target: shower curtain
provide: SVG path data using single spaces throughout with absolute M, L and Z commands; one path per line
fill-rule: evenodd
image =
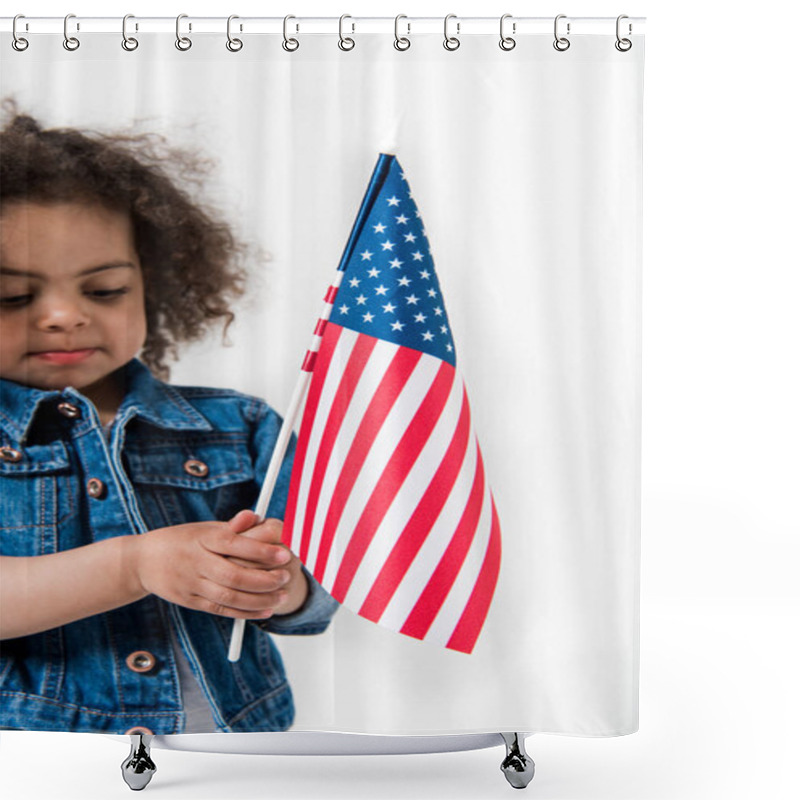
M 144 233 L 125 229 L 135 268 L 69 258 L 88 238 L 64 239 L 71 228 L 111 238 L 109 219 L 128 219 L 130 202 L 68 181 L 56 159 L 43 184 L 7 197 L 13 164 L 2 166 L 3 370 L 0 466 L 4 578 L 19 563 L 194 521 L 228 520 L 253 506 L 300 379 L 307 379 L 267 515 L 283 519 L 282 547 L 291 550 L 302 603 L 285 615 L 245 625 L 241 660 L 225 660 L 235 622 L 209 609 L 187 609 L 162 586 L 115 607 L 37 628 L 14 627 L 19 608 L 43 603 L 37 588 L 4 598 L 4 639 L 0 644 L 3 727 L 26 729 L 179 732 L 293 729 L 412 735 L 518 730 L 607 737 L 637 730 L 641 370 L 641 186 L 643 38 L 639 21 L 535 20 L 386 20 L 353 26 L 353 20 L 138 20 L 110 32 L 108 22 L 67 20 L 66 29 L 33 19 L 4 22 L 0 43 L 5 132 L 18 115 L 31 117 L 40 132 L 67 128 L 92 141 L 115 135 L 147 136 L 156 168 L 223 238 L 245 270 L 232 321 L 163 351 L 171 371 L 165 388 L 141 352 L 117 371 L 125 394 L 105 420 L 90 386 L 46 381 L 96 357 L 102 341 L 65 335 L 53 346 L 29 342 L 70 322 L 37 322 L 37 305 L 66 303 L 77 286 L 78 330 L 94 331 L 126 285 L 88 285 L 80 268 L 104 267 L 96 282 L 139 270 Z M 171 305 L 145 320 L 148 336 L 191 303 L 214 304 L 216 288 L 188 266 L 150 266 L 144 278 L 144 308 L 152 304 L 147 275 L 174 269 Z M 14 346 L 34 351 L 42 373 L 16 368 Z M 430 408 L 437 381 L 448 383 L 436 411 Z M 136 417 L 130 403 L 134 385 L 142 391 Z M 123 326 L 135 335 L 136 308 Z M 393 418 L 391 432 L 374 420 Z

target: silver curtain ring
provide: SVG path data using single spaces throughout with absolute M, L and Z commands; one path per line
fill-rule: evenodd
M 226 48 L 231 52 L 237 52 L 241 50 L 243 46 L 242 40 L 238 38 L 233 38 L 231 34 L 231 24 L 234 19 L 239 19 L 238 15 L 232 15 L 228 17 L 227 24 L 227 37 Z
M 449 25 L 449 20 L 457 18 L 455 14 L 448 14 L 444 20 L 444 36 L 443 47 L 449 51 L 456 51 L 460 46 L 460 40 L 455 36 L 450 36 L 448 31 Z M 460 33 L 460 23 L 456 23 L 456 32 Z
M 299 48 L 300 44 L 298 39 L 288 37 L 288 24 L 289 20 L 297 19 L 292 15 L 288 15 L 284 18 L 283 27 L 283 39 L 282 48 L 288 52 L 294 52 Z M 299 26 L 295 29 L 299 31 Z
M 567 15 L 560 14 L 556 16 L 554 23 L 554 34 L 555 40 L 553 45 L 556 50 L 563 52 L 569 49 L 571 42 L 565 37 L 559 36 L 559 21 L 562 19 L 567 19 Z M 567 36 L 570 32 L 570 24 L 568 21 L 566 29 Z
M 137 39 L 128 35 L 127 30 L 127 24 L 129 19 L 134 19 L 134 15 L 128 14 L 123 17 L 122 28 L 122 40 L 121 45 L 123 49 L 130 52 L 136 50 L 140 44 Z M 138 31 L 138 24 L 136 28 Z
M 516 41 L 514 38 L 505 35 L 505 20 L 513 18 L 511 14 L 503 14 L 500 20 L 500 39 L 499 46 L 502 50 L 507 51 L 513 50 L 516 45 Z M 516 32 L 515 22 L 512 25 L 512 32 Z
M 352 19 L 351 15 L 345 14 L 340 17 L 339 22 L 339 40 L 338 45 L 341 50 L 346 51 L 352 50 L 355 46 L 355 41 L 350 37 L 344 37 L 343 32 L 343 24 L 345 19 Z M 351 23 L 353 34 L 355 31 L 355 24 Z
M 183 51 L 189 50 L 192 46 L 192 41 L 189 37 L 181 35 L 180 26 L 181 20 L 189 18 L 187 14 L 179 14 L 176 19 L 176 40 L 175 45 L 178 50 Z M 191 33 L 191 22 L 189 25 L 189 30 Z
M 621 15 L 617 18 L 616 25 L 616 39 L 615 46 L 618 51 L 622 52 L 626 52 L 630 50 L 632 46 L 631 40 L 627 38 L 621 38 L 620 32 L 621 26 L 621 20 L 630 18 L 626 15 Z M 629 35 L 632 31 L 632 27 L 629 22 Z
M 29 45 L 28 40 L 18 35 L 17 30 L 17 24 L 19 19 L 25 19 L 25 16 L 20 14 L 15 16 L 13 19 L 12 30 L 12 46 L 16 51 L 21 52 L 27 49 Z
M 68 26 L 69 20 L 76 18 L 76 14 L 67 14 L 64 19 L 64 37 L 63 46 L 67 51 L 76 51 L 80 45 L 80 41 L 75 37 L 69 35 Z M 79 30 L 79 24 L 76 29 Z
M 402 14 L 395 17 L 394 32 L 395 39 L 394 42 L 394 47 L 399 51 L 404 51 L 409 49 L 411 45 L 410 39 L 406 37 L 401 37 L 399 34 L 399 21 L 402 19 L 407 19 L 406 15 Z M 407 23 L 407 34 L 410 34 L 410 23 Z

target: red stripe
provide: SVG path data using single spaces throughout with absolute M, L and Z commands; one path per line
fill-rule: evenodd
M 301 561 L 306 562 L 311 541 L 311 535 L 320 492 L 331 455 L 349 404 L 371 354 L 377 342 L 373 337 L 359 335 L 350 354 L 326 419 L 313 469 L 305 512 L 301 547 L 299 555 Z
M 458 525 L 446 550 L 400 632 L 422 640 L 427 634 L 456 579 L 466 558 L 475 536 L 483 504 L 485 485 L 485 474 L 482 460 L 479 452 L 473 482 L 468 501 Z
M 324 299 L 325 303 L 333 304 L 337 294 L 338 288 L 331 285 L 328 289 Z
M 323 335 L 325 328 L 327 324 L 327 320 L 321 319 L 321 317 L 318 321 L 314 331 L 314 335 L 321 337 Z
M 307 372 L 313 372 L 317 356 L 317 352 L 307 351 L 307 352 L 300 370 Z
M 484 561 L 475 586 L 465 609 L 452 635 L 446 645 L 447 648 L 466 653 L 471 653 L 485 621 L 498 578 L 501 556 L 501 541 L 499 523 L 493 498 L 492 499 L 492 520 L 490 536 Z
M 465 389 L 462 389 L 462 404 L 458 422 L 449 446 L 426 490 L 383 565 L 358 614 L 374 622 L 378 621 L 428 536 L 449 497 L 463 464 L 469 442 L 470 424 L 470 411 Z
M 400 347 L 390 362 L 378 387 L 363 416 L 343 464 L 327 510 L 314 570 L 314 577 L 322 581 L 337 527 L 354 484 L 359 475 L 372 445 L 394 403 L 422 356 L 420 351 Z
M 343 602 L 358 568 L 369 545 L 394 498 L 435 427 L 449 396 L 455 373 L 454 367 L 443 361 L 434 381 L 395 449 L 368 500 L 345 551 L 331 593 L 338 601 Z
M 292 550 L 294 520 L 296 515 L 296 507 L 302 472 L 302 468 L 307 454 L 311 424 L 318 405 L 322 388 L 329 363 L 328 358 L 322 358 L 320 368 L 316 370 L 311 380 L 293 463 L 282 535 L 282 542 Z M 333 324 L 329 329 L 328 335 L 321 342 L 321 353 L 326 354 L 335 348 L 343 328 Z

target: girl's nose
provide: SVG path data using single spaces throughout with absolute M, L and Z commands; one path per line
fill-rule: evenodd
M 37 317 L 36 322 L 37 327 L 43 331 L 70 331 L 84 327 L 89 324 L 90 318 L 80 301 L 62 297 L 47 299 L 43 299 L 40 306 L 40 312 Z

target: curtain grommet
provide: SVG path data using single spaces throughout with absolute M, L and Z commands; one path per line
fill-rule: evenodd
M 399 51 L 407 51 L 411 46 L 411 42 L 408 36 L 410 33 L 410 23 L 406 23 L 407 27 L 407 35 L 402 38 L 399 34 L 399 21 L 402 19 L 407 19 L 407 15 L 403 14 L 396 16 L 394 26 L 394 47 Z
M 12 46 L 15 51 L 19 52 L 23 52 L 29 47 L 29 41 L 25 38 L 18 35 L 17 28 L 18 20 L 25 19 L 25 16 L 20 14 L 15 16 L 13 19 L 12 28 Z
M 137 49 L 139 45 L 138 39 L 134 37 L 129 36 L 127 32 L 127 24 L 129 19 L 135 19 L 134 15 L 130 14 L 126 14 L 123 18 L 122 27 L 122 40 L 121 45 L 124 50 L 131 52 Z M 135 28 L 138 32 L 138 23 Z
M 300 44 L 298 39 L 293 37 L 288 37 L 288 25 L 289 21 L 297 18 L 292 15 L 288 15 L 284 18 L 283 25 L 283 39 L 282 46 L 285 51 L 290 52 L 294 52 L 299 48 Z M 299 24 L 296 28 L 296 31 L 299 31 Z
M 227 24 L 227 36 L 226 47 L 229 52 L 239 52 L 243 47 L 243 40 L 231 36 L 231 24 L 234 19 L 239 19 L 238 15 L 232 15 L 228 17 Z M 240 33 L 242 29 L 242 26 L 240 26 Z
M 182 19 L 188 19 L 188 14 L 179 14 L 176 19 L 176 40 L 175 45 L 177 49 L 183 52 L 189 50 L 192 46 L 192 42 L 191 38 L 182 35 L 180 29 L 180 24 Z M 189 32 L 191 32 L 191 23 L 189 23 Z
M 554 26 L 554 34 L 555 40 L 553 44 L 555 49 L 560 52 L 564 52 L 569 49 L 571 43 L 569 39 L 564 36 L 559 36 L 559 21 L 562 19 L 567 19 L 567 15 L 560 14 L 555 17 Z M 566 34 L 569 35 L 571 26 L 569 22 L 567 22 L 566 29 Z
M 615 48 L 620 52 L 628 52 L 632 47 L 632 43 L 630 39 L 621 37 L 620 33 L 621 25 L 621 20 L 630 18 L 626 15 L 620 15 L 616 21 L 616 37 Z M 632 34 L 632 26 L 629 22 L 628 27 L 628 34 Z
M 80 40 L 76 37 L 69 35 L 68 26 L 69 20 L 76 18 L 76 15 L 70 13 L 65 16 L 64 21 L 64 36 L 63 47 L 68 51 L 72 52 L 78 49 L 80 45 Z M 76 30 L 80 30 L 79 26 L 76 22 Z
M 499 47 L 506 52 L 513 50 L 516 46 L 516 40 L 510 36 L 505 36 L 505 20 L 513 18 L 511 14 L 503 14 L 500 20 L 500 36 Z M 516 33 L 516 24 L 512 22 L 512 33 Z
M 452 52 L 458 49 L 461 43 L 457 36 L 449 36 L 449 19 L 457 19 L 456 14 L 447 14 L 444 20 L 444 38 L 443 45 L 446 50 Z M 460 34 L 460 23 L 456 21 L 456 34 Z
M 354 49 L 355 45 L 355 40 L 349 36 L 345 37 L 343 33 L 343 24 L 345 19 L 352 19 L 352 16 L 348 14 L 343 14 L 339 20 L 339 36 L 338 47 L 343 51 L 348 52 Z M 355 24 L 351 23 L 353 34 L 355 31 Z

